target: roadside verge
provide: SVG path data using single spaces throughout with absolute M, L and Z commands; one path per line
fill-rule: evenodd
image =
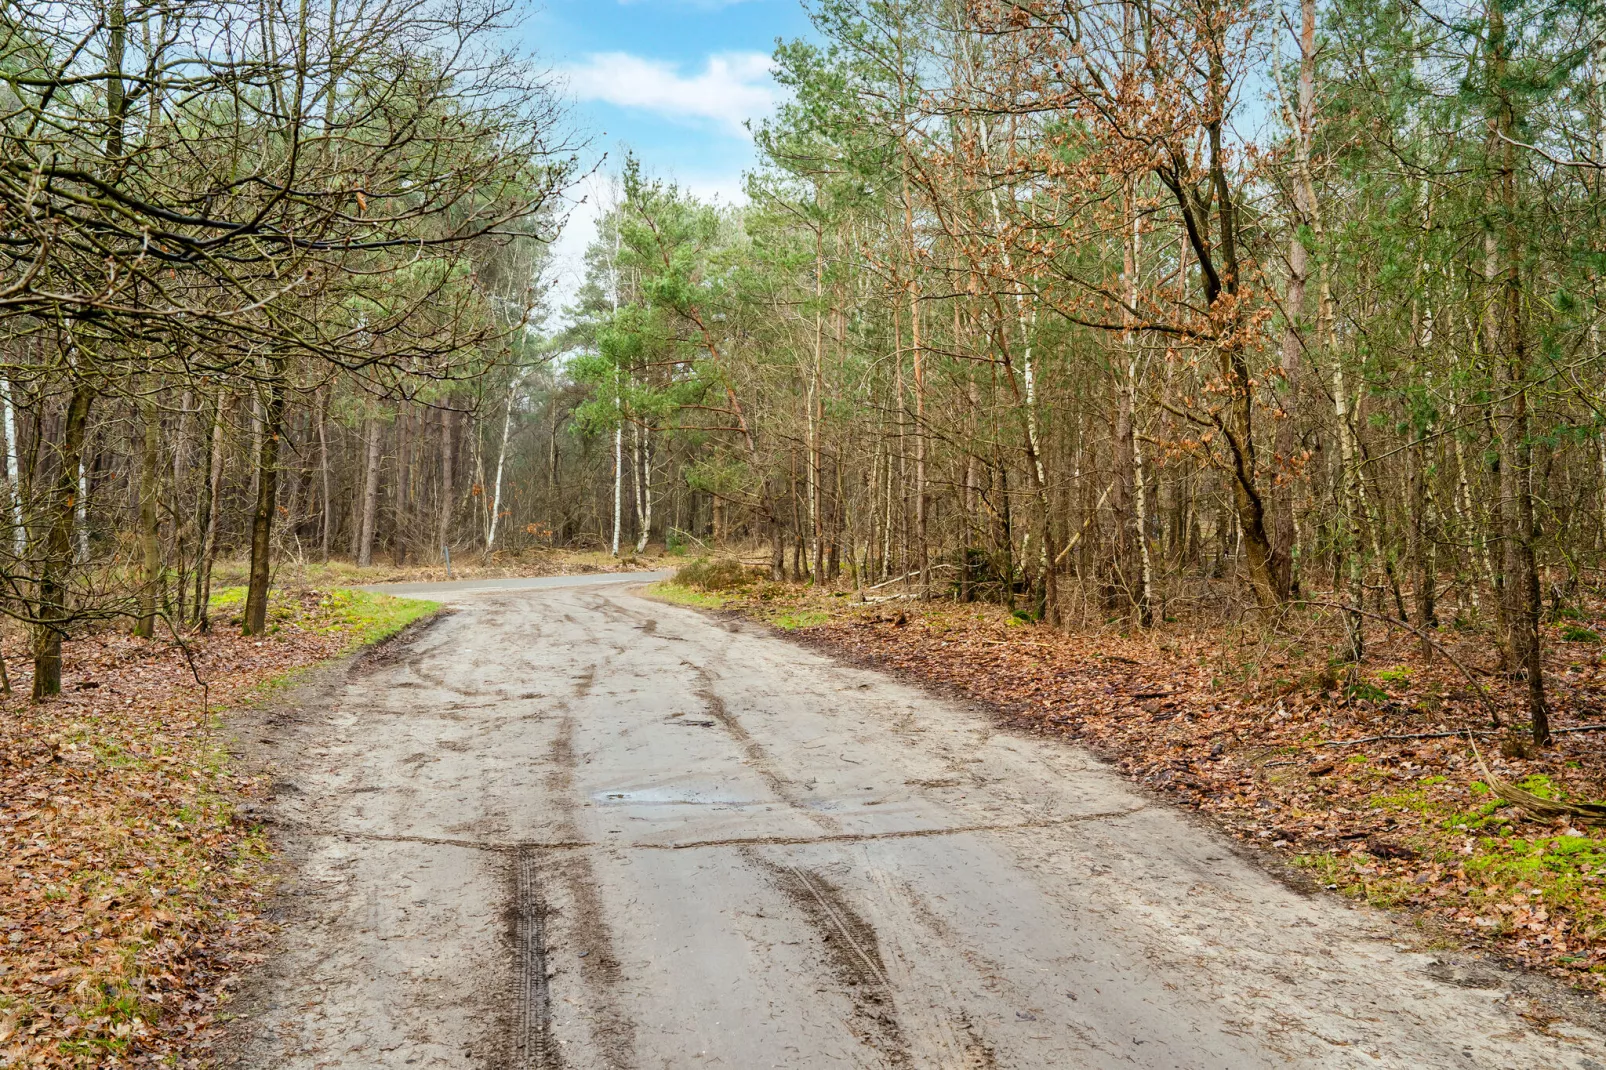
M 0 1066 L 106 1067 L 145 1062 L 177 1066 L 204 1065 L 240 971 L 252 964 L 263 925 L 257 912 L 269 885 L 269 841 L 245 815 L 272 787 L 266 776 L 247 770 L 228 749 L 226 714 L 278 695 L 308 669 L 371 649 L 439 611 L 437 603 L 344 590 L 275 590 L 267 635 L 246 638 L 237 633 L 241 591 L 224 589 L 214 598 L 212 634 L 177 641 L 143 641 L 110 630 L 70 640 L 63 696 L 46 704 L 28 704 L 25 676 L 0 704 Z

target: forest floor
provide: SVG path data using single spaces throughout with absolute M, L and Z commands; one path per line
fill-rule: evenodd
M 1606 690 L 1601 641 L 1606 619 L 1567 619 L 1546 626 L 1555 746 L 1536 750 L 1511 731 L 1491 730 L 1491 705 L 1520 726 L 1524 707 L 1499 673 L 1487 634 L 1445 627 L 1434 634 L 1440 653 L 1426 658 L 1416 637 L 1372 628 L 1367 663 L 1354 675 L 1330 659 L 1344 645 L 1329 621 L 1287 621 L 1274 635 L 1255 628 L 1205 630 L 1168 624 L 1146 631 L 1108 627 L 1067 633 L 1038 626 L 994 605 L 902 601 L 854 602 L 846 593 L 751 580 L 736 589 L 710 591 L 678 583 L 660 584 L 655 593 L 672 601 L 741 613 L 850 660 L 988 703 L 1016 726 L 1088 745 L 1132 780 L 1196 810 L 1316 886 L 1414 916 L 1429 941 L 1475 948 L 1542 970 L 1606 997 L 1606 830 L 1533 817 L 1491 793 L 1478 758 L 1494 777 L 1548 799 L 1606 800 L 1606 730 Z M 1445 656 L 1465 665 L 1492 703 Z
M 638 556 L 628 552 L 617 558 L 604 551 L 578 550 L 562 548 L 535 548 L 519 551 L 499 551 L 488 556 L 467 553 L 453 559 L 450 577 L 444 562 L 400 564 L 378 561 L 367 567 L 340 558 L 326 562 L 286 560 L 275 565 L 274 585 L 317 588 L 366 585 L 397 582 L 440 582 L 452 579 L 515 578 L 649 571 L 661 567 L 672 567 L 684 558 L 667 555 L 656 546 Z M 215 585 L 244 585 L 249 577 L 247 560 L 218 561 L 214 569 Z
M 246 639 L 237 633 L 243 590 L 222 588 L 214 595 L 214 631 L 179 644 L 106 630 L 75 637 L 64 646 L 64 694 L 48 703 L 30 704 L 22 643 L 8 643 L 13 693 L 0 701 L 0 1067 L 197 1066 L 204 1059 L 240 971 L 253 963 L 263 927 L 257 911 L 270 883 L 267 841 L 243 811 L 273 788 L 263 777 L 240 770 L 227 751 L 220 713 L 267 698 L 307 667 L 388 637 L 438 606 L 427 602 L 349 591 L 275 589 L 269 635 Z

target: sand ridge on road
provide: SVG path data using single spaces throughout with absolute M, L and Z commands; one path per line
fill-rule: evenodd
M 284 932 L 267 968 L 242 1002 L 234 1065 L 265 1068 L 486 1067 L 514 1070 L 621 1070 L 696 1067 L 1084 1068 L 1441 1067 L 1606 1070 L 1606 1041 L 1586 1027 L 1540 1014 L 1497 973 L 1403 947 L 1406 930 L 1379 914 L 1296 893 L 1237 856 L 1223 839 L 1136 791 L 1079 749 L 995 730 L 985 713 L 827 659 L 756 628 L 645 600 L 626 583 L 598 583 L 451 594 L 457 611 L 404 648 L 311 702 L 283 745 L 274 819 L 290 872 L 279 899 Z

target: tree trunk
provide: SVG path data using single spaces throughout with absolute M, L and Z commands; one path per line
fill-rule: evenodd
M 1237 346 L 1224 344 L 1220 360 L 1223 378 L 1231 391 L 1226 418 L 1221 422 L 1230 455 L 1233 498 L 1251 584 L 1263 608 L 1275 606 L 1286 598 L 1286 590 L 1280 586 L 1274 567 L 1273 549 L 1267 528 L 1265 505 L 1258 486 L 1252 421 L 1253 405 L 1253 384 L 1244 354 Z
M 189 588 L 189 573 L 196 563 L 186 558 L 191 536 L 198 532 L 199 525 L 193 512 L 180 521 L 183 493 L 188 476 L 193 467 L 191 435 L 192 419 L 199 411 L 193 386 L 186 386 L 181 395 L 175 429 L 169 485 L 172 496 L 168 510 L 173 518 L 173 532 L 170 557 L 174 564 L 173 598 L 169 606 L 172 621 L 181 623 L 188 620 L 187 596 Z
M 407 552 L 407 542 L 412 469 L 411 464 L 411 410 L 403 407 L 398 413 L 396 422 L 397 436 L 395 464 L 396 480 L 391 512 L 393 521 L 392 548 L 393 563 L 399 567 L 405 563 Z
M 1120 377 L 1113 384 L 1116 410 L 1111 445 L 1113 463 L 1111 505 L 1114 516 L 1114 529 L 1105 573 L 1100 584 L 1100 597 L 1105 609 L 1113 612 L 1124 606 L 1127 613 L 1135 609 L 1138 601 L 1133 583 L 1136 572 L 1133 548 L 1134 501 L 1137 475 L 1133 460 L 1134 433 L 1133 420 L 1134 399 L 1126 373 L 1134 342 L 1130 327 L 1123 335 L 1123 351 L 1118 358 L 1121 366 Z M 1095 531 L 1102 531 L 1103 525 L 1096 516 L 1087 516 L 1083 522 Z M 1092 489 L 1090 485 L 1083 488 L 1090 493 Z
M 79 473 L 87 435 L 89 413 L 97 392 L 84 377 L 75 377 L 63 424 L 59 471 L 48 514 L 50 521 L 39 573 L 37 622 L 33 639 L 34 674 L 31 697 L 36 701 L 61 693 L 61 647 L 67 615 L 67 582 L 73 561 L 73 534 L 78 512 Z
M 918 280 L 911 280 L 909 293 L 915 410 L 915 569 L 919 575 L 919 591 L 922 598 L 930 596 L 928 511 L 927 466 L 928 439 L 926 421 L 924 351 L 921 332 L 921 307 Z
M 815 316 L 812 372 L 805 402 L 807 406 L 807 429 L 809 444 L 808 499 L 810 526 L 812 570 L 818 583 L 824 572 L 823 519 L 821 513 L 822 477 L 821 444 L 823 413 L 823 366 L 824 332 L 823 281 L 824 266 L 823 243 L 823 222 L 816 222 L 814 229 L 815 247 L 815 269 L 814 274 Z M 815 184 L 815 201 L 817 208 L 820 202 L 820 186 Z
M 487 530 L 485 549 L 488 555 L 492 552 L 500 519 L 502 490 L 504 469 L 511 428 L 514 399 L 519 380 L 515 378 L 509 389 L 497 459 L 491 503 L 491 514 Z
M 1299 410 L 1299 381 L 1304 337 L 1309 336 L 1303 327 L 1309 272 L 1306 232 L 1314 217 L 1314 186 L 1303 180 L 1309 172 L 1314 122 L 1315 35 L 1317 16 L 1315 0 L 1301 0 L 1300 61 L 1297 104 L 1290 123 L 1295 133 L 1296 166 L 1301 179 L 1293 184 L 1294 211 L 1288 250 L 1289 276 L 1283 299 L 1285 323 L 1281 341 L 1281 415 L 1274 438 L 1275 462 L 1289 468 L 1295 464 L 1296 432 Z M 1291 478 L 1273 492 L 1273 568 L 1279 588 L 1293 592 L 1297 582 L 1294 572 L 1296 534 L 1294 489 L 1296 482 Z
M 442 428 L 441 471 L 441 496 L 438 535 L 437 539 L 444 559 L 450 542 L 451 522 L 455 496 L 454 479 L 455 469 L 454 438 L 455 422 L 453 410 L 444 404 L 441 412 Z
M 264 417 L 262 399 L 258 390 L 251 393 L 250 424 L 250 449 L 252 458 L 258 458 L 261 454 L 264 432 Z M 260 496 L 260 468 L 254 463 L 251 468 L 250 498 L 255 502 Z
M 616 425 L 614 437 L 613 498 L 613 520 L 611 546 L 611 554 L 615 557 L 619 556 L 621 537 L 623 493 L 623 426 L 622 419 Z
M 1504 217 L 1499 307 L 1501 349 L 1496 355 L 1503 405 L 1500 440 L 1501 523 L 1505 570 L 1505 607 L 1515 669 L 1526 678 L 1531 732 L 1535 744 L 1548 745 L 1551 739 L 1543 670 L 1543 652 L 1539 626 L 1541 602 L 1534 541 L 1532 450 L 1529 433 L 1525 328 L 1521 272 L 1523 237 L 1519 216 L 1515 153 L 1515 115 L 1506 82 L 1509 49 L 1502 0 L 1488 0 L 1488 57 L 1490 84 L 1496 106 L 1494 128 L 1502 137 L 1490 148 L 1497 153 L 1499 196 Z
M 638 555 L 644 553 L 650 539 L 653 517 L 651 470 L 652 464 L 652 449 L 651 428 L 638 431 L 638 452 L 639 460 L 637 481 L 639 509 L 639 527 L 635 551 Z
M 1117 515 L 1121 537 L 1117 544 L 1129 542 L 1136 548 L 1135 562 L 1131 553 L 1119 555 L 1129 584 L 1136 580 L 1136 590 L 1132 602 L 1140 627 L 1149 628 L 1153 622 L 1153 578 L 1147 538 L 1147 501 L 1142 453 L 1137 426 L 1137 396 L 1140 350 L 1136 319 L 1141 265 L 1140 219 L 1137 214 L 1135 184 L 1129 179 L 1123 191 L 1123 266 L 1124 286 L 1123 377 L 1118 419 L 1117 449 L 1124 462 L 1116 476 L 1116 485 L 1131 491 L 1126 496 L 1130 504 L 1130 513 L 1118 509 Z M 1132 9 L 1129 4 L 1124 9 L 1128 27 L 1132 26 Z
M 1428 491 L 1429 475 L 1424 436 L 1418 433 L 1409 450 L 1409 488 L 1411 500 L 1408 535 L 1408 549 L 1414 572 L 1413 594 L 1415 623 L 1419 629 L 1436 628 L 1436 565 L 1430 520 L 1431 501 Z M 1431 656 L 1432 648 L 1424 644 L 1423 656 Z
M 4 436 L 4 447 L 6 451 L 7 485 L 7 518 L 11 527 L 13 556 L 20 562 L 25 556 L 27 548 L 27 533 L 23 515 L 20 467 L 20 444 L 18 439 L 10 384 L 8 379 L 0 377 L 0 431 Z
M 82 453 L 80 454 L 77 471 L 78 487 L 76 501 L 76 513 L 77 549 L 75 560 L 80 563 L 87 562 L 90 556 L 90 536 L 88 520 L 89 478 Z
M 204 632 L 209 628 L 209 609 L 211 574 L 217 551 L 221 492 L 226 460 L 225 431 L 229 395 L 220 389 L 216 403 L 211 439 L 209 469 L 198 513 L 202 517 L 203 533 L 198 553 L 195 594 L 194 623 L 196 630 Z
M 331 492 L 331 474 L 327 430 L 327 414 L 331 387 L 326 389 L 319 394 L 316 423 L 319 446 L 322 510 L 320 532 L 320 544 L 321 558 L 326 564 L 330 558 L 334 511 Z
M 158 469 L 160 429 L 159 411 L 154 395 L 142 398 L 140 406 L 144 420 L 139 479 L 139 521 L 143 571 L 143 580 L 138 599 L 138 612 L 133 631 L 136 636 L 149 639 L 154 636 L 158 601 L 162 585 L 162 576 L 158 513 L 159 474 Z
M 357 563 L 361 568 L 371 566 L 375 528 L 380 470 L 382 425 L 375 415 L 369 415 L 365 423 L 366 441 L 366 461 L 365 480 L 361 504 L 361 516 L 358 542 Z
M 645 486 L 642 478 L 643 466 L 643 432 L 640 422 L 632 424 L 631 466 L 632 478 L 632 501 L 634 512 L 634 530 L 636 535 L 635 552 L 639 554 L 645 543 L 645 502 L 644 498 Z
M 284 388 L 277 370 L 266 386 L 267 397 L 259 409 L 262 417 L 259 452 L 256 467 L 257 496 L 251 531 L 249 577 L 243 629 L 245 635 L 261 635 L 266 630 L 269 588 L 272 526 L 276 504 L 279 446 L 282 434 L 285 403 Z

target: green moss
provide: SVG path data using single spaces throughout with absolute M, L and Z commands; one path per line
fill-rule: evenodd
M 793 630 L 821 625 L 829 621 L 829 615 L 823 611 L 811 610 L 803 610 L 795 612 L 783 613 L 770 619 L 770 623 L 785 630 Z
M 289 622 L 328 635 L 349 635 L 348 652 L 390 637 L 415 621 L 439 610 L 441 603 L 425 600 L 404 598 L 347 588 L 337 588 L 320 593 L 317 603 L 309 606 L 302 601 L 298 592 L 275 589 L 269 593 L 268 633 L 272 634 Z M 209 604 L 215 613 L 243 607 L 246 587 L 226 587 L 214 591 Z
M 350 636 L 349 650 L 379 642 L 395 635 L 411 624 L 440 610 L 441 604 L 434 601 L 404 598 L 352 589 L 338 589 L 328 592 L 319 603 L 320 614 Z
M 1462 862 L 1469 878 L 1482 885 L 1501 889 L 1524 886 L 1548 907 L 1569 909 L 1578 920 L 1578 928 L 1598 935 L 1606 926 L 1606 915 L 1594 906 L 1606 877 L 1606 842 L 1587 836 L 1564 836 L 1532 839 L 1514 836 L 1481 837 L 1474 853 Z
M 1597 632 L 1581 626 L 1569 625 L 1562 629 L 1561 636 L 1564 641 L 1594 644 L 1602 643 L 1601 637 Z
M 136 755 L 131 754 L 114 740 L 100 739 L 95 741 L 93 749 L 98 761 L 112 768 L 144 771 L 150 768 L 152 763 Z
M 1547 776 L 1540 774 L 1534 774 L 1526 777 L 1518 782 L 1518 787 L 1532 794 L 1548 800 L 1560 800 L 1564 798 L 1564 791 Z
M 1508 823 L 1509 819 L 1497 812 L 1506 805 L 1503 800 L 1496 799 L 1468 811 L 1451 811 L 1441 824 L 1444 829 L 1451 831 L 1471 831 L 1492 829 Z
M 269 607 L 270 633 L 278 630 L 278 624 L 292 622 L 301 629 L 329 636 L 343 636 L 347 639 L 340 653 L 347 654 L 392 637 L 414 622 L 439 611 L 441 604 L 433 601 L 398 597 L 347 588 L 320 591 L 315 602 L 307 603 L 295 592 L 271 591 Z M 314 667 L 296 668 L 263 680 L 252 689 L 253 701 L 260 702 L 293 686 Z M 226 588 L 215 592 L 210 604 L 215 610 L 243 603 L 244 588 Z M 226 756 L 218 755 L 216 768 L 221 769 L 226 762 Z
M 731 600 L 730 596 L 698 590 L 680 585 L 671 581 L 663 581 L 647 586 L 647 593 L 664 601 L 699 608 L 721 608 Z

